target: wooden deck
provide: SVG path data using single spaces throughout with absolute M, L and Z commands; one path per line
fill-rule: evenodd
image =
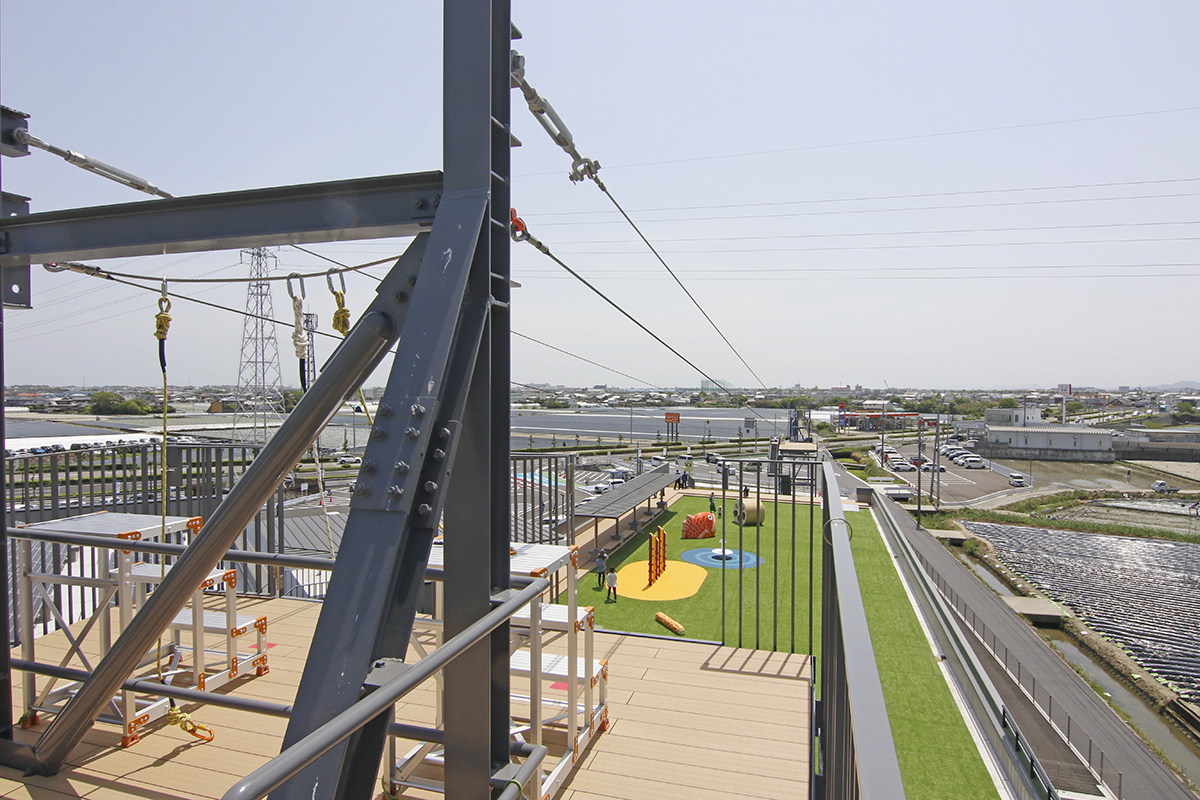
M 771 798 L 807 796 L 807 741 L 811 666 L 808 656 L 791 656 L 678 641 L 596 633 L 596 658 L 609 658 L 610 727 L 591 742 L 558 797 L 579 800 L 598 798 Z M 119 728 L 99 723 L 72 754 L 63 770 L 55 777 L 24 777 L 14 770 L 0 767 L 0 797 L 57 800 L 68 798 L 171 800 L 175 798 L 219 798 L 231 785 L 278 753 L 287 720 L 212 707 L 187 705 L 182 708 L 216 731 L 215 741 L 206 744 L 161 721 L 151 724 L 137 745 L 121 749 Z M 268 614 L 269 675 L 243 677 L 219 691 L 283 703 L 292 703 L 320 607 L 311 601 L 243 599 L 238 613 Z M 430 681 L 397 704 L 397 720 L 424 725 L 433 724 L 435 695 Z M 67 650 L 64 636 L 56 632 L 37 640 L 37 661 L 56 663 Z M 19 716 L 22 674 L 14 672 L 15 716 Z M 36 729 L 18 732 L 19 741 L 34 743 L 46 721 Z M 438 797 L 426 791 L 407 790 L 401 797 Z M 524 691 L 523 681 L 514 680 L 514 691 Z

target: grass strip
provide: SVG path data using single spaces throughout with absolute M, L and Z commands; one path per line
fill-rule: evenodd
M 969 733 L 911 605 L 888 552 L 869 512 L 846 513 L 854 532 L 851 545 L 903 781 L 907 800 L 936 800 L 999 797 Z

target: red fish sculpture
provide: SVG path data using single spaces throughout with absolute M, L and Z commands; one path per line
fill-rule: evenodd
M 713 538 L 715 534 L 715 515 L 709 511 L 687 516 L 682 527 L 682 535 L 684 539 L 692 539 Z

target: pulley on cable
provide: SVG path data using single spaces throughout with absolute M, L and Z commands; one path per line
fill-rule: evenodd
M 331 326 L 345 338 L 350 330 L 350 313 L 345 304 L 346 289 L 344 275 L 336 269 L 330 269 L 326 275 L 328 287 L 335 299 L 336 307 Z M 369 426 L 374 424 L 367 406 L 364 394 L 360 386 L 358 390 L 358 396 Z M 332 278 L 334 274 L 338 274 L 341 290 L 335 288 Z

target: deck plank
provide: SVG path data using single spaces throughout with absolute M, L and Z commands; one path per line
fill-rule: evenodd
M 809 710 L 811 663 L 807 656 L 760 652 L 682 640 L 643 638 L 597 631 L 595 657 L 609 659 L 610 728 L 588 744 L 558 797 L 568 800 L 598 800 L 602 798 L 706 800 L 721 798 L 769 798 L 807 795 Z M 180 797 L 217 798 L 238 780 L 278 753 L 287 720 L 196 704 L 180 704 L 197 721 L 212 727 L 218 737 L 206 745 L 161 720 L 146 727 L 142 740 L 131 748 L 121 749 L 119 729 L 98 723 L 70 756 L 59 776 L 26 776 L 0 767 L 0 798 L 55 800 L 86 797 L 90 800 L 173 800 Z M 243 599 L 238 613 L 268 616 L 269 675 L 244 677 L 222 688 L 220 692 L 288 704 L 293 701 L 321 606 L 315 602 L 286 599 Z M 431 679 L 397 704 L 397 719 L 417 725 L 433 725 L 436 716 L 434 683 Z M 57 662 L 68 649 L 62 632 L 37 639 L 37 660 Z M 46 726 L 45 718 L 36 729 L 19 732 L 18 741 L 32 743 Z M 559 635 L 546 644 L 548 653 L 565 653 L 566 640 Z M 513 679 L 513 694 L 528 695 L 528 679 Z M 14 673 L 15 714 L 19 716 L 21 673 Z M 543 683 L 545 698 L 563 698 L 563 689 Z M 553 752 L 561 752 L 562 732 L 548 732 Z M 514 698 L 513 714 L 528 717 L 528 703 Z M 436 797 L 422 790 L 403 790 L 401 798 Z M 95 642 L 88 642 L 89 659 L 97 655 Z M 433 637 L 422 637 L 423 644 L 431 650 Z

